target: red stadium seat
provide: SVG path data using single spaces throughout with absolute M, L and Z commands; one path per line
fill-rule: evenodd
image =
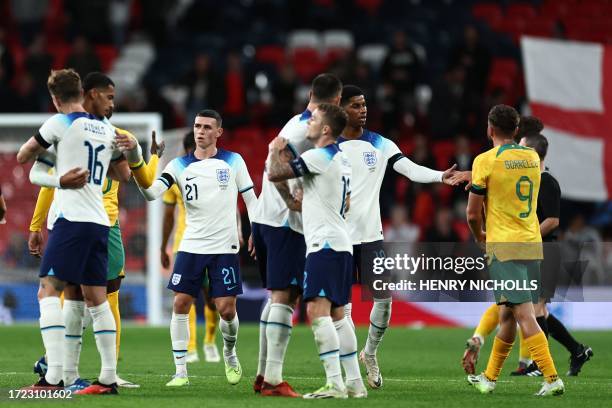
M 535 8 L 531 4 L 525 3 L 513 3 L 508 6 L 506 10 L 505 15 L 507 19 L 533 19 L 537 16 L 537 12 Z
M 498 4 L 492 3 L 476 3 L 472 8 L 472 15 L 476 18 L 487 22 L 491 28 L 495 28 L 499 25 L 503 18 L 503 13 L 501 8 Z
M 438 169 L 446 169 L 449 163 L 455 152 L 455 142 L 451 141 L 441 141 L 433 144 L 432 149 L 432 153 L 436 161 L 436 165 Z
M 52 69 L 60 69 L 65 68 L 65 64 L 68 57 L 71 51 L 71 47 L 67 44 L 63 43 L 56 43 L 48 46 L 48 52 L 52 55 L 54 59 L 52 65 Z
M 118 55 L 118 50 L 114 46 L 110 45 L 96 45 L 95 48 L 95 52 L 100 60 L 101 62 L 103 72 L 109 72 L 112 68 L 114 62 Z
M 370 14 L 373 15 L 377 14 L 378 11 L 383 1 L 384 0 L 356 0 L 355 4 L 359 7 L 365 10 Z
M 285 64 L 286 60 L 286 53 L 284 48 L 280 46 L 276 45 L 265 45 L 257 48 L 255 57 L 257 61 L 261 63 L 265 63 L 274 65 L 279 69 Z
M 314 76 L 321 72 L 325 67 L 317 50 L 310 48 L 298 48 L 293 51 L 292 60 L 292 64 L 298 76 L 304 83 L 308 83 L 312 80 Z

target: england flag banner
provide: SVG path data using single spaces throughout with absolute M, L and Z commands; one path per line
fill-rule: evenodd
M 543 133 L 550 140 L 546 164 L 559 181 L 563 197 L 570 199 L 589 201 L 607 201 L 612 194 L 612 47 L 594 43 L 563 41 L 526 37 L 521 40 L 528 99 L 532 114 L 540 118 L 545 126 Z

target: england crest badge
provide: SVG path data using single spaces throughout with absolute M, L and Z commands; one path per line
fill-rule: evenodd
M 375 151 L 370 151 L 368 152 L 363 152 L 363 156 L 365 164 L 369 167 L 371 167 L 375 166 L 377 162 L 377 158 L 376 153 Z
M 217 178 L 218 182 L 222 185 L 226 185 L 229 183 L 230 177 L 230 170 L 226 168 L 224 169 L 218 169 L 216 170 Z
M 172 276 L 172 281 L 171 281 L 173 285 L 178 285 L 180 282 L 182 276 L 183 275 L 174 273 Z

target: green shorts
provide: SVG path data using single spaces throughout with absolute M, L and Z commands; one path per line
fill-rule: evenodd
M 119 277 L 124 278 L 124 272 L 125 254 L 121 234 L 121 232 L 118 221 L 110 228 L 108 242 L 108 264 L 107 279 L 108 281 L 113 280 Z
M 513 260 L 501 262 L 494 257 L 489 266 L 490 279 L 495 281 L 494 293 L 497 304 L 505 304 L 510 306 L 516 304 L 520 304 L 530 302 L 537 303 L 540 291 L 540 260 L 531 260 L 525 261 Z

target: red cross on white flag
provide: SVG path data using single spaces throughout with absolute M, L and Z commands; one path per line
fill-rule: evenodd
M 523 37 L 521 41 L 528 99 L 532 113 L 543 121 L 545 128 L 543 132 L 549 139 L 549 147 L 546 164 L 559 181 L 563 196 L 570 199 L 594 201 L 608 200 L 612 195 L 612 47 L 593 43 L 584 43 Z

